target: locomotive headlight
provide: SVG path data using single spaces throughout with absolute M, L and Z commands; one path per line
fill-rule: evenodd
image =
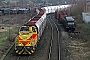
M 23 44 L 19 43 L 19 47 L 20 46 Z
M 23 44 L 19 43 L 16 43 L 17 46 L 21 46 Z
M 17 42 L 16 44 L 17 46 L 21 46 L 23 45 L 19 42 Z
M 35 44 L 36 43 L 32 42 L 32 46 L 35 46 Z
M 27 45 L 32 45 L 30 43 Z

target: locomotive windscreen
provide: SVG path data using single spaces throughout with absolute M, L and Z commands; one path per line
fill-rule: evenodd
M 29 27 L 21 27 L 20 31 L 29 31 Z

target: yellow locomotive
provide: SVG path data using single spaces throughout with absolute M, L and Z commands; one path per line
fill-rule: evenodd
M 34 53 L 35 47 L 37 44 L 38 37 L 37 36 L 37 30 L 35 26 L 22 26 L 19 31 L 18 35 L 15 39 L 15 50 L 17 54 L 23 54 L 21 53 L 25 54 L 29 54 Z

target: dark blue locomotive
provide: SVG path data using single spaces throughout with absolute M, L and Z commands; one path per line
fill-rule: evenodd
M 62 25 L 63 25 L 67 32 L 74 32 L 76 27 L 75 25 L 74 18 L 71 16 L 67 16 L 69 17 L 65 17 L 65 18 L 61 20 Z

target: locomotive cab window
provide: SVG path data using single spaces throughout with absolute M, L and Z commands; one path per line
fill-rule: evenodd
M 29 31 L 29 27 L 21 27 L 20 31 Z

